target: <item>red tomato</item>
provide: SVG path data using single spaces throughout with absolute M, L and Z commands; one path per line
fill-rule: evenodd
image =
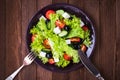
M 87 50 L 87 49 L 86 45 L 82 44 L 81 49 L 81 51 L 86 52 Z
M 56 27 L 57 26 L 61 29 L 62 27 L 63 29 L 65 25 L 64 22 L 60 21 L 61 20 L 56 20 L 55 25 L 56 23 Z
M 43 42 L 44 47 L 48 49 L 50 49 L 50 45 L 47 39 L 46 38 Z
M 80 38 L 76 38 L 78 37 L 74 38 L 70 38 L 70 41 L 73 42 L 80 42 Z
M 47 19 L 50 19 L 50 15 L 53 14 L 55 14 L 55 11 L 51 10 L 48 10 L 45 15 Z
M 65 53 L 64 54 L 63 56 L 65 60 L 69 61 L 73 58 L 72 57 Z
M 35 39 L 37 34 L 33 34 L 31 38 L 32 43 Z
M 83 26 L 82 28 L 85 32 L 86 30 L 87 32 L 88 28 L 87 26 Z
M 49 64 L 54 64 L 55 62 L 53 58 L 52 58 L 48 60 Z

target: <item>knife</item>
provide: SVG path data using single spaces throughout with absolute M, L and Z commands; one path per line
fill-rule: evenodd
M 89 59 L 90 58 L 86 58 L 88 57 L 84 54 L 86 53 L 82 53 L 84 52 L 79 49 L 78 52 L 81 59 L 82 64 L 86 67 L 88 71 L 94 75 L 98 80 L 104 80 L 104 78 L 103 78 L 98 70 L 92 63 Z

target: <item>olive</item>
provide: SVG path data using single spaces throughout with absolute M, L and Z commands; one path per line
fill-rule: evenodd
M 72 44 L 72 47 L 77 50 L 80 49 L 80 45 L 78 44 Z
M 51 21 L 47 19 L 45 22 L 46 24 L 50 22 Z
M 71 20 L 74 18 L 72 17 L 68 18 Z
M 48 59 L 52 58 L 53 54 L 52 56 L 52 53 L 47 53 L 46 56 Z
M 69 31 L 70 31 L 70 27 L 66 25 L 64 28 L 64 30 Z
M 83 43 L 83 39 L 80 38 L 80 42 L 77 44 L 82 44 Z

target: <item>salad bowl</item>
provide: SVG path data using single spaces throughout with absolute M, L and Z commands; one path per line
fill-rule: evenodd
M 30 46 L 32 42 L 31 37 L 32 37 L 32 33 L 31 35 L 30 31 L 33 27 L 33 26 L 37 24 L 40 19 L 41 16 L 47 16 L 45 15 L 48 10 L 55 10 L 53 11 L 59 10 L 63 10 L 72 15 L 74 15 L 81 19 L 84 23 L 84 25 L 87 25 L 89 30 L 90 30 L 90 35 L 91 43 L 87 49 L 86 53 L 85 51 L 87 57 L 89 58 L 91 55 L 94 49 L 95 43 L 95 30 L 93 24 L 90 19 L 81 9 L 69 4 L 65 4 L 61 3 L 62 4 L 52 4 L 45 7 L 38 11 L 33 17 L 29 23 L 26 35 L 26 41 L 29 52 L 31 51 L 31 47 Z M 51 71 L 58 72 L 67 72 L 72 71 L 78 69 L 82 66 L 82 63 L 81 62 L 74 64 L 75 63 L 71 63 L 67 66 L 63 68 L 64 67 L 59 67 L 55 65 L 52 65 L 48 63 L 43 64 L 42 60 L 38 57 L 35 59 L 35 61 L 38 65 L 43 67 L 44 68 Z

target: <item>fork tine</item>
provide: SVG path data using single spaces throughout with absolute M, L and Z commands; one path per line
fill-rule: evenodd
M 33 53 L 30 53 L 32 54 L 27 57 L 31 60 L 34 60 L 36 57 L 37 56 Z
M 34 53 L 30 52 L 26 57 L 28 57 L 32 54 Z
M 31 60 L 35 58 L 36 57 L 33 53 L 33 55 L 29 56 L 29 60 L 30 58 Z
M 32 52 L 30 52 L 25 58 L 25 59 L 28 58 L 31 60 L 30 58 L 31 58 L 36 55 Z

